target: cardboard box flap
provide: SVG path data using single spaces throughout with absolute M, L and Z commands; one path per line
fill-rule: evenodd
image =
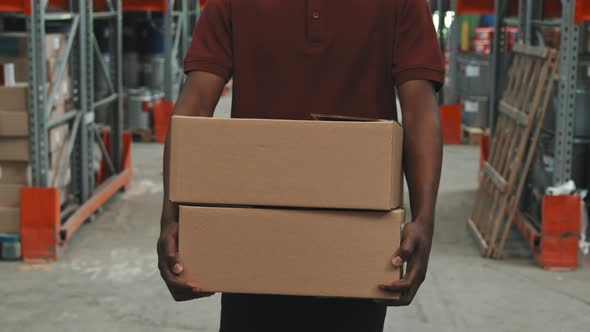
M 311 114 L 311 116 L 314 120 L 325 121 L 338 121 L 361 122 L 367 122 L 388 121 L 386 120 L 371 118 L 356 117 L 350 116 L 333 115 L 325 114 Z

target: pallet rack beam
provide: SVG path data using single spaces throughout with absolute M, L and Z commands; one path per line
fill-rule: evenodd
M 447 0 L 436 0 L 436 10 L 438 13 L 438 18 L 437 27 L 439 46 L 444 59 L 445 55 L 445 48 L 446 50 L 445 40 L 444 35 L 445 37 L 444 30 L 445 26 L 444 22 L 448 9 L 446 6 L 448 2 Z M 443 91 L 441 90 L 438 95 L 438 100 L 439 104 L 443 104 L 445 96 Z
M 531 45 L 532 43 L 532 27 L 530 23 L 532 19 L 532 13 L 533 13 L 532 9 L 533 1 L 529 0 L 518 0 L 518 24 L 519 34 L 521 38 L 526 44 Z
M 45 9 L 43 5 L 35 1 L 30 1 L 30 7 L 31 15 L 27 16 L 26 21 L 28 39 L 29 69 L 29 89 L 28 100 L 30 109 L 29 114 L 30 140 L 32 183 L 33 186 L 44 187 L 48 185 L 48 171 L 49 165 L 47 141 L 48 143 L 48 134 L 46 126 L 44 113 L 40 113 L 46 109 L 46 79 L 45 48 L 43 44 L 43 37 L 45 34 L 45 28 L 44 15 Z
M 168 1 L 166 10 L 164 14 L 164 25 L 163 29 L 164 37 L 164 55 L 165 59 L 164 82 L 164 94 L 166 101 L 172 101 L 172 87 L 174 74 L 173 65 L 174 64 L 173 59 L 174 55 L 173 44 L 174 33 L 173 26 L 174 18 L 173 20 L 174 5 L 174 1 Z
M 579 47 L 580 27 L 574 23 L 574 18 L 575 0 L 562 0 L 563 10 L 561 25 L 561 60 L 559 80 L 559 106 L 556 115 L 555 155 L 554 184 L 562 183 L 569 180 L 571 176 L 573 157 L 574 125 L 575 105 L 578 62 L 580 52 Z
M 99 12 L 93 11 L 92 14 L 95 21 L 99 20 L 107 25 L 108 35 L 108 49 L 110 57 L 109 63 L 106 62 L 102 55 L 104 51 L 100 46 L 94 30 L 91 35 L 94 53 L 95 63 L 98 67 L 106 83 L 108 96 L 95 96 L 92 107 L 95 113 L 106 112 L 107 114 L 108 125 L 114 135 L 111 136 L 109 148 L 101 149 L 103 153 L 103 160 L 111 162 L 114 169 L 110 174 L 115 174 L 123 169 L 122 162 L 122 144 L 123 122 L 123 98 L 124 94 L 123 87 L 123 71 L 122 58 L 123 54 L 122 35 L 122 10 L 123 6 L 121 0 L 111 0 L 109 4 L 107 12 Z M 94 134 L 94 137 L 100 148 L 103 144 L 102 139 Z M 98 131 L 95 125 L 91 130 L 95 133 Z M 96 91 L 98 87 L 94 86 L 92 90 Z
M 456 8 L 458 0 L 450 0 L 450 8 L 455 10 L 455 18 L 453 21 L 449 30 L 449 61 L 448 76 L 450 84 L 452 88 L 447 91 L 452 95 L 446 97 L 446 103 L 451 104 L 457 104 L 458 100 L 457 86 L 458 74 L 458 62 L 457 62 L 459 51 L 458 53 L 460 39 L 461 27 L 459 26 L 458 15 Z
M 81 26 L 79 42 L 80 62 L 80 76 L 81 80 L 79 104 L 80 103 L 81 118 L 76 155 L 79 167 L 76 171 L 79 175 L 80 195 L 80 203 L 86 202 L 91 196 L 94 189 L 95 183 L 94 175 L 92 171 L 93 149 L 93 144 L 94 140 L 90 132 L 90 128 L 94 121 L 94 113 L 92 108 L 94 100 L 94 90 L 93 86 L 94 78 L 94 55 L 91 36 L 93 31 L 92 3 L 88 1 L 80 1 L 79 5 L 79 9 L 82 14 Z
M 191 9 L 188 0 L 123 0 L 122 5 L 123 11 L 142 12 L 160 12 L 163 16 L 163 29 L 162 29 L 164 45 L 164 84 L 163 88 L 164 96 L 164 101 L 168 103 L 174 103 L 177 96 L 175 94 L 175 88 L 182 84 L 184 76 L 180 68 L 181 58 L 188 49 L 192 32 L 191 27 Z M 198 16 L 199 5 L 194 0 L 195 12 Z
M 580 24 L 586 21 L 590 21 L 590 1 L 584 0 L 578 0 L 575 2 L 574 13 L 574 24 Z
M 500 91 L 505 73 L 504 72 L 502 57 L 502 46 L 505 42 L 505 37 L 503 33 L 497 33 L 504 28 L 504 18 L 507 13 L 507 0 L 494 0 L 494 11 L 496 14 L 496 18 L 494 22 L 494 32 L 493 36 L 491 58 L 491 72 L 494 77 L 491 81 L 490 88 L 489 109 L 488 114 L 489 118 L 488 123 L 489 123 L 490 133 L 493 133 L 496 125 L 498 103 L 502 97 Z M 489 137 L 493 140 L 493 136 Z
M 456 0 L 456 12 L 458 15 L 465 14 L 487 14 L 494 13 L 495 0 Z
M 190 32 L 188 30 L 189 27 L 188 22 L 188 4 L 187 0 L 169 0 L 167 4 L 167 9 L 164 15 L 164 25 L 163 29 L 164 37 L 164 54 L 165 60 L 164 83 L 164 101 L 170 103 L 176 103 L 175 88 L 181 85 L 184 77 L 183 73 L 178 69 L 181 68 L 181 58 L 188 49 Z M 180 7 L 180 10 L 175 10 L 177 3 Z

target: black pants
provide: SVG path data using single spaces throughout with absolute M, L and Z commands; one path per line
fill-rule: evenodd
M 220 332 L 327 332 L 331 331 L 340 332 L 382 332 L 386 313 L 386 307 L 382 305 L 368 301 L 312 298 L 304 297 L 223 294 L 222 302 L 221 325 Z

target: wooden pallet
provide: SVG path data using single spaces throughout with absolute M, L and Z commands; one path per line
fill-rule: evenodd
M 559 58 L 557 51 L 543 47 L 534 47 L 517 44 L 514 48 L 514 61 L 509 74 L 509 79 L 503 100 L 499 104 L 499 114 L 488 161 L 484 162 L 481 182 L 472 216 L 468 222 L 469 228 L 474 234 L 484 256 L 498 258 L 502 257 L 505 244 L 516 213 L 527 175 L 532 162 L 544 117 L 552 92 L 557 74 Z
M 132 131 L 133 139 L 133 141 L 138 142 L 142 142 L 146 143 L 149 142 L 153 142 L 153 134 L 151 129 L 136 129 Z
M 462 135 L 463 135 L 462 139 L 465 144 L 474 145 L 479 145 L 481 141 L 481 137 L 486 133 L 489 131 L 486 128 L 485 130 L 481 128 L 475 127 L 462 126 Z

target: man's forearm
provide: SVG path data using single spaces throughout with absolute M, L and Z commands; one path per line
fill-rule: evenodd
M 177 103 L 173 112 L 174 115 L 209 117 L 213 116 L 214 111 L 224 87 L 224 82 L 221 78 L 211 74 L 199 72 L 189 74 Z M 164 148 L 163 167 L 163 173 L 164 193 L 161 220 L 162 227 L 169 223 L 178 221 L 178 206 L 169 200 L 169 173 L 171 134 L 171 130 L 169 130 Z
M 442 163 L 442 143 L 440 118 L 434 92 L 430 83 L 422 81 L 406 83 L 400 90 L 400 100 L 403 111 L 404 139 L 404 167 L 409 189 L 411 210 L 414 221 L 432 223 L 434 219 L 434 214 L 440 179 Z

